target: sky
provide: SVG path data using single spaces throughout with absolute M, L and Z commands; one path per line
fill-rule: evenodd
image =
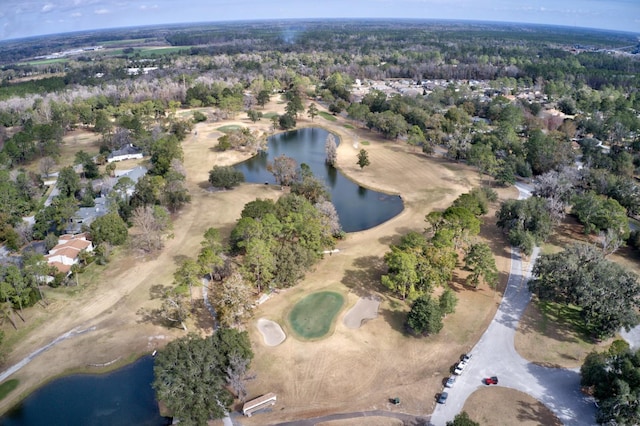
M 0 0 L 0 40 L 84 30 L 158 24 L 249 20 L 311 18 L 413 18 L 496 21 L 547 24 L 640 32 L 640 0 Z

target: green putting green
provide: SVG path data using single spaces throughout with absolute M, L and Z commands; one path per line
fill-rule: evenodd
M 306 339 L 316 339 L 324 336 L 330 331 L 332 323 L 344 304 L 344 298 L 340 293 L 326 291 L 311 294 L 299 301 L 293 308 L 289 315 L 289 321 L 296 334 Z

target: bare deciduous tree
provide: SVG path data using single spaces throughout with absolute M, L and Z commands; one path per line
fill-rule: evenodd
M 254 379 L 256 375 L 247 376 L 247 370 L 250 360 L 243 357 L 236 353 L 232 353 L 229 358 L 229 365 L 227 368 L 227 382 L 240 401 L 245 402 L 247 394 L 245 383 L 246 381 Z
M 47 157 L 43 157 L 39 162 L 39 170 L 44 177 L 49 176 L 49 175 L 56 163 L 54 159 L 48 156 Z
M 219 323 L 223 326 L 228 327 L 233 327 L 244 319 L 251 315 L 252 311 L 252 302 L 253 296 L 251 287 L 244 279 L 240 273 L 236 271 L 223 281 L 219 283 L 214 283 L 211 297 L 211 301 L 217 314 Z
M 289 186 L 295 180 L 297 173 L 297 165 L 296 160 L 283 154 L 275 158 L 273 162 L 267 165 L 267 170 L 273 174 L 277 184 L 284 186 Z
M 151 252 L 162 248 L 163 244 L 163 238 L 165 234 L 170 228 L 170 218 L 168 212 L 164 207 L 158 206 L 151 206 L 147 205 L 136 208 L 132 215 L 132 221 L 141 233 L 134 240 L 139 248 L 147 252 Z
M 335 166 L 337 159 L 337 147 L 335 137 L 331 133 L 327 136 L 325 144 L 326 162 L 332 166 Z

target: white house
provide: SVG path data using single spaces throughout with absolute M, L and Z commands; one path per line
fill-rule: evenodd
M 69 273 L 72 265 L 77 264 L 79 260 L 78 258 L 81 251 L 85 251 L 89 252 L 93 251 L 93 246 L 91 241 L 87 240 L 87 234 L 85 233 L 73 235 L 66 234 L 59 237 L 58 244 L 50 250 L 48 255 L 45 255 L 45 258 L 49 264 L 55 267 L 60 273 Z
M 142 159 L 143 157 L 142 151 L 130 144 L 119 150 L 116 150 L 109 154 L 107 158 L 108 163 L 126 160 L 131 159 Z

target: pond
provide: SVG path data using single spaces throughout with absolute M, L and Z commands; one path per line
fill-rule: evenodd
M 81 425 L 111 426 L 122 425 L 160 426 L 170 424 L 170 420 L 160 416 L 159 409 L 151 384 L 153 380 L 153 358 L 148 355 L 129 365 L 108 374 L 98 375 L 87 374 L 67 376 L 53 381 L 32 393 L 16 407 L 0 419 L 0 424 L 4 426 Z
M 325 163 L 325 143 L 329 132 L 319 128 L 305 128 L 271 136 L 268 141 L 268 151 L 259 154 L 237 165 L 236 169 L 242 171 L 247 182 L 276 184 L 272 174 L 267 171 L 267 164 L 281 154 L 294 158 L 299 165 L 305 163 L 309 166 L 316 177 L 325 183 L 330 193 L 344 231 L 353 232 L 369 229 L 387 221 L 403 211 L 403 203 L 400 196 L 387 194 L 368 189 L 360 186 L 343 175 L 337 169 Z M 353 160 L 354 165 L 358 159 L 354 156 Z

